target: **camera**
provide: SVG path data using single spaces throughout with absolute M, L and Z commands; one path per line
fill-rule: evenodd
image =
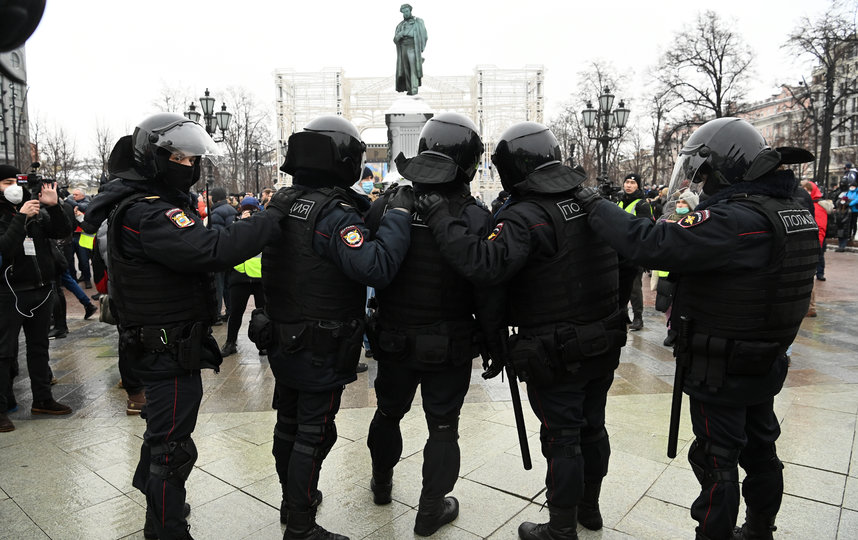
M 26 174 L 21 174 L 17 175 L 17 183 L 23 188 L 27 189 L 31 195 L 31 199 L 37 199 L 43 184 L 46 180 L 49 184 L 53 180 L 46 179 L 40 174 L 37 173 L 41 165 L 40 161 L 31 163 L 30 171 Z

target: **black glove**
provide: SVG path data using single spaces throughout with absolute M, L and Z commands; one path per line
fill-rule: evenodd
M 592 187 L 578 187 L 573 193 L 577 199 L 578 199 L 585 211 L 590 212 L 591 210 L 598 200 L 602 199 L 598 188 Z
M 483 362 L 483 366 L 484 372 L 480 375 L 487 380 L 493 378 L 502 373 L 505 365 L 503 358 L 501 345 L 497 344 L 487 344 L 488 355 L 490 356 L 490 361 L 484 357 Z
M 398 186 L 391 196 L 388 200 L 388 204 L 390 208 L 404 208 L 409 214 L 413 212 L 414 206 L 414 194 L 412 186 Z
M 421 195 L 417 198 L 416 207 L 417 211 L 424 220 L 428 223 L 432 216 L 434 214 L 443 207 L 443 203 L 445 202 L 445 198 L 437 192 L 429 192 L 431 193 Z
M 266 211 L 271 211 L 277 215 L 278 221 L 288 215 L 295 201 L 303 192 L 293 186 L 282 188 L 275 193 L 271 198 L 266 207 Z

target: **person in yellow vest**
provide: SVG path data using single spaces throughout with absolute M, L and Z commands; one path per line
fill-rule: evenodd
M 619 276 L 620 280 L 619 301 L 621 311 L 627 312 L 627 304 L 631 301 L 633 314 L 630 330 L 636 331 L 643 328 L 642 313 L 643 309 L 642 278 L 643 269 L 632 262 L 620 257 L 619 264 Z M 623 185 L 623 192 L 618 206 L 630 214 L 642 219 L 654 220 L 651 206 L 644 197 L 641 187 L 641 179 L 639 174 L 631 173 L 626 176 Z
M 252 293 L 256 308 L 263 308 L 265 304 L 262 283 L 262 275 L 261 252 L 255 256 L 234 267 L 227 275 L 230 300 L 228 313 L 227 334 L 226 342 L 221 350 L 221 356 L 226 357 L 237 352 L 237 339 L 242 320 L 250 296 Z M 242 199 L 237 219 L 247 219 L 262 208 L 255 197 L 249 196 Z M 264 349 L 260 349 L 258 354 L 263 355 L 268 353 Z

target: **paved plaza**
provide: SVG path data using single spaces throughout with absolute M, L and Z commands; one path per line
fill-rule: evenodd
M 24 372 L 14 386 L 20 410 L 10 416 L 18 429 L 0 435 L 0 539 L 142 539 L 145 499 L 131 484 L 145 421 L 125 415 L 125 393 L 118 386 L 115 327 L 84 319 L 82 307 L 69 295 L 69 336 L 51 344 L 55 398 L 76 409 L 70 418 L 31 417 L 29 381 Z M 858 539 L 858 442 L 855 437 L 858 400 L 858 289 L 858 253 L 827 253 L 827 282 L 816 282 L 817 318 L 805 319 L 792 352 L 792 367 L 784 389 L 774 402 L 783 432 L 777 447 L 785 466 L 785 495 L 775 538 Z M 673 374 L 672 352 L 661 344 L 665 334 L 662 315 L 652 310 L 653 295 L 647 292 L 643 331 L 630 333 L 608 401 L 607 421 L 612 447 L 610 470 L 600 498 L 606 528 L 596 533 L 579 528 L 580 538 L 693 538 L 694 525 L 688 509 L 699 488 L 685 457 L 691 437 L 687 408 L 683 410 L 678 458 L 666 458 L 666 439 Z M 280 539 L 284 530 L 279 522 L 280 491 L 271 450 L 275 414 L 270 408 L 274 381 L 264 356 L 259 357 L 243 331 L 238 353 L 226 359 L 219 374 L 204 372 L 205 395 L 194 437 L 200 454 L 188 483 L 191 533 L 198 539 Z M 454 492 L 461 504 L 460 517 L 432 537 L 440 539 L 514 539 L 521 521 L 548 521 L 544 487 L 545 462 L 539 452 L 538 423 L 525 402 L 525 415 L 534 467 L 523 471 L 506 380 L 482 381 L 476 360 L 460 424 L 461 470 Z M 337 422 L 339 438 L 324 465 L 319 486 L 325 496 L 318 513 L 319 524 L 353 539 L 411 539 L 421 483 L 421 454 L 427 431 L 418 399 L 403 423 L 404 457 L 395 470 L 392 505 L 374 506 L 369 486 L 371 470 L 366 438 L 375 403 L 373 384 L 378 364 L 368 359 L 370 369 L 347 387 Z M 219 343 L 224 343 L 226 325 L 214 329 Z

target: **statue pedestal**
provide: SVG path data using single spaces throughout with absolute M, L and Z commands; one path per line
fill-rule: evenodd
M 427 121 L 434 116 L 433 110 L 423 98 L 417 95 L 411 96 L 403 95 L 397 99 L 385 113 L 385 121 L 388 128 L 388 174 L 384 180 L 400 181 L 402 177 L 398 172 L 394 161 L 401 151 L 407 158 L 414 157 L 417 153 L 420 132 Z

